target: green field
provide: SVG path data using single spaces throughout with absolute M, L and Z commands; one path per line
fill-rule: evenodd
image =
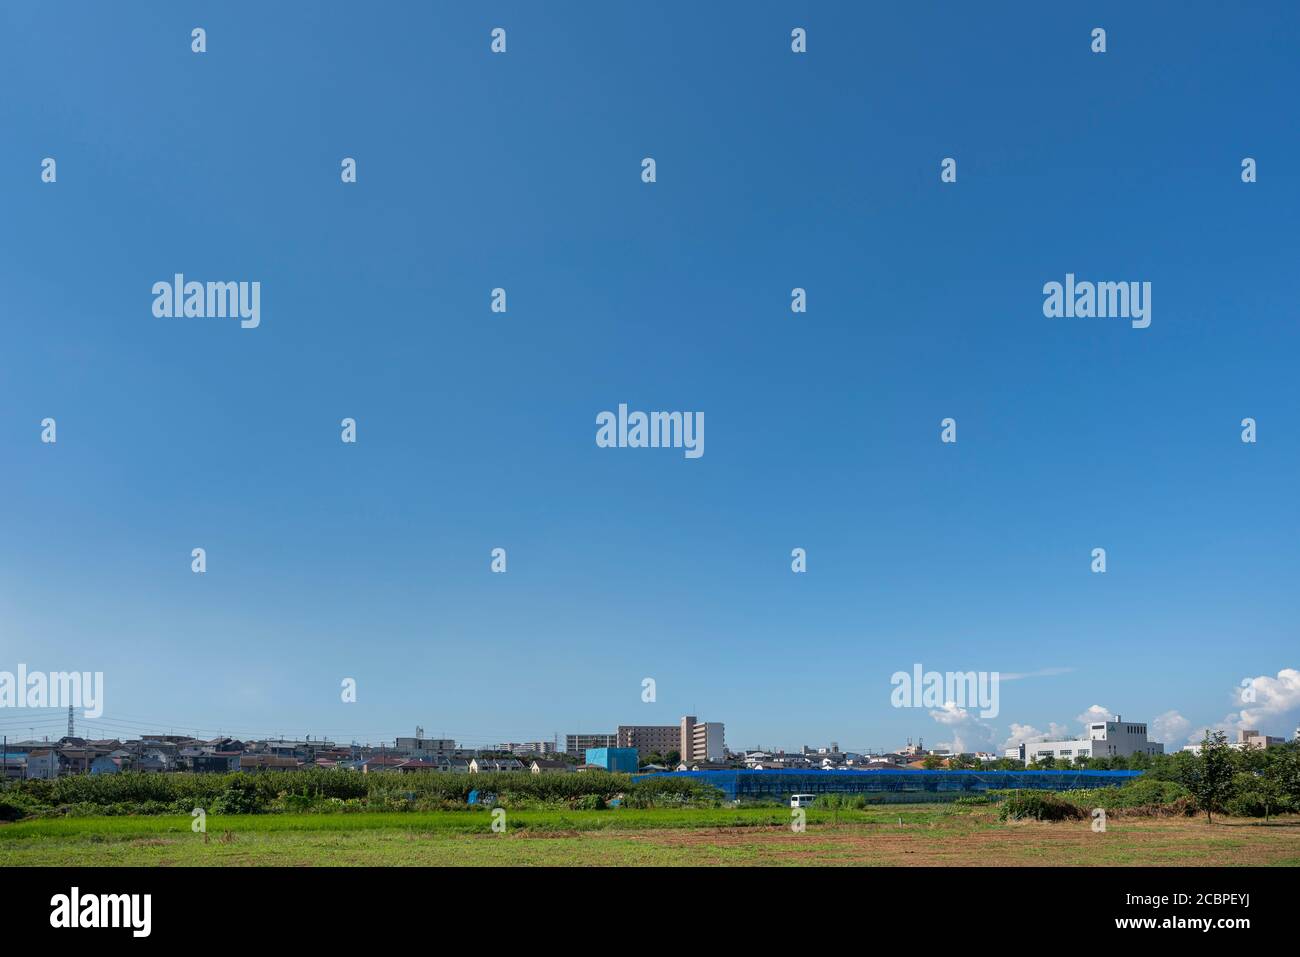
M 522 810 L 507 812 L 505 833 L 493 833 L 487 811 L 208 816 L 206 834 L 193 832 L 189 816 L 70 817 L 32 820 L 0 826 L 0 866 L 83 865 L 185 866 L 310 865 L 993 865 L 1300 865 L 1300 818 L 1293 816 L 1268 821 L 1228 819 L 1208 824 L 1203 817 L 1112 817 L 1105 834 L 1093 832 L 1088 821 L 1000 823 L 993 810 L 941 804 L 834 811 L 810 808 L 806 832 L 792 832 L 788 808 L 620 809 L 592 811 Z

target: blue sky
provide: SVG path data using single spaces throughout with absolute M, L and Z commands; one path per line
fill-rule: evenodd
M 211 4 L 153 2 L 0 7 L 0 230 L 0 668 L 104 671 L 107 713 L 93 731 L 183 729 L 378 739 L 422 727 L 474 745 L 698 717 L 726 722 L 728 745 L 894 747 L 909 737 L 952 741 L 953 726 L 889 704 L 891 673 L 912 668 L 1051 674 L 1003 683 L 999 719 L 961 726 L 962 741 L 1001 745 L 1016 724 L 1044 731 L 1098 705 L 1143 721 L 1174 711 L 1189 729 L 1225 721 L 1242 678 L 1268 678 L 1258 724 L 1277 735 L 1297 726 L 1298 598 L 1296 230 L 1296 11 L 1283 5 L 1086 5 L 690 4 Z M 633 409 L 704 411 L 706 454 L 595 447 L 595 415 L 624 401 Z M 153 317 L 151 285 L 180 271 L 193 280 L 260 280 L 262 324 Z M 1152 282 L 1153 323 L 1043 317 L 1042 285 L 1065 277 Z M 0 712 L 5 732 L 61 734 L 57 715 Z M 489 30 L 507 29 L 507 54 L 489 53 Z M 507 288 L 508 313 L 489 312 L 491 288 Z M 506 547 L 509 572 L 489 572 L 489 551 Z M 808 289 L 808 313 L 790 313 L 792 287 Z M 343 156 L 357 158 L 358 183 L 339 182 Z M 39 442 L 43 417 L 57 418 L 58 444 Z M 358 443 L 339 441 L 342 417 L 358 419 Z M 808 29 L 808 54 L 789 51 L 794 26 Z M 943 417 L 958 420 L 958 443 L 939 443 Z M 1108 29 L 1108 52 L 1090 53 L 1092 27 Z M 1107 574 L 1089 572 L 1092 548 L 1107 548 Z M 1258 444 L 1239 441 L 1244 416 L 1258 420 Z M 208 572 L 190 573 L 191 548 L 207 549 Z M 1240 182 L 1244 156 L 1258 159 L 1259 182 Z M 808 573 L 790 572 L 793 547 L 808 549 Z M 208 53 L 190 52 L 192 27 L 207 29 Z M 940 161 L 957 158 L 958 182 L 940 183 Z M 39 181 L 43 157 L 57 158 L 57 183 Z M 342 678 L 358 680 L 358 702 L 340 702 Z M 640 181 L 644 156 L 657 160 L 657 183 Z M 645 676 L 657 679 L 657 702 L 640 701 Z

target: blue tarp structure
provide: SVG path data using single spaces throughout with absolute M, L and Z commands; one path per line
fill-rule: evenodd
M 633 781 L 654 777 L 674 777 L 694 779 L 719 788 L 729 801 L 746 797 L 784 799 L 795 793 L 807 794 L 856 793 L 923 797 L 929 793 L 941 799 L 1002 789 L 1064 790 L 1118 786 L 1138 777 L 1144 772 L 1127 770 L 998 771 L 960 770 L 865 770 L 843 769 L 823 770 L 774 769 L 770 770 L 724 770 L 671 772 L 652 775 L 634 775 Z

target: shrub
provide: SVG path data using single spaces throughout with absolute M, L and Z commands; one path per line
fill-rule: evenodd
M 1101 807 L 1108 811 L 1152 809 L 1159 808 L 1189 797 L 1188 789 L 1177 782 L 1144 777 L 1127 783 L 1120 787 L 1110 787 L 1062 792 L 1062 797 L 1086 809 Z
M 230 781 L 226 789 L 211 803 L 210 812 L 214 814 L 252 814 L 261 812 L 267 803 L 258 792 L 257 782 L 250 780 L 237 778 Z
M 547 806 L 569 808 L 586 795 L 598 795 L 605 804 L 621 793 L 628 807 L 719 806 L 722 796 L 719 790 L 696 780 L 650 776 L 634 784 L 628 775 L 603 772 L 532 774 L 525 772 L 463 774 L 432 771 L 364 774 L 344 769 L 309 769 L 304 771 L 210 774 L 178 773 L 154 774 L 72 775 L 56 779 L 15 782 L 0 791 L 1 814 L 12 817 L 65 813 L 58 808 L 98 808 L 100 813 L 187 813 L 197 806 L 221 814 L 334 810 L 341 801 L 348 810 L 435 810 L 464 808 L 470 790 L 499 795 L 503 807 Z
M 1254 791 L 1244 791 L 1235 795 L 1226 802 L 1225 809 L 1228 815 L 1239 817 L 1264 817 L 1266 808 L 1263 795 Z M 1277 808 L 1275 806 L 1272 811 L 1276 812 Z
M 866 794 L 845 794 L 832 793 L 817 796 L 814 800 L 813 807 L 821 809 L 840 810 L 864 809 L 867 804 Z
M 1044 791 L 1017 791 L 1005 799 L 1001 804 L 998 818 L 1003 821 L 1014 821 L 1030 819 L 1040 821 L 1080 820 L 1086 816 L 1086 812 L 1078 806 L 1053 793 Z
M 13 822 L 36 814 L 41 810 L 41 806 L 26 796 L 17 792 L 0 794 L 0 822 Z

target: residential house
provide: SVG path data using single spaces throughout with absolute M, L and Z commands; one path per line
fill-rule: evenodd
M 27 779 L 51 780 L 69 772 L 59 752 L 51 748 L 29 752 L 26 767 L 26 775 Z
M 10 752 L 0 754 L 0 777 L 4 780 L 20 780 L 26 777 L 26 771 L 28 756 L 27 752 Z
M 573 766 L 569 763 L 563 761 L 536 759 L 530 763 L 529 769 L 532 774 L 551 773 L 561 773 L 566 772 Z
M 89 771 L 90 775 L 109 774 L 115 774 L 125 770 L 129 770 L 131 766 L 131 756 L 129 752 L 120 749 L 105 755 L 101 755 L 92 761 Z
M 476 757 L 469 761 L 469 773 L 479 773 L 509 771 L 524 771 L 524 766 L 517 758 Z
M 299 769 L 299 762 L 294 758 L 269 755 L 253 755 L 245 754 L 240 756 L 239 763 L 239 770 L 246 772 L 279 771 L 290 771 Z

